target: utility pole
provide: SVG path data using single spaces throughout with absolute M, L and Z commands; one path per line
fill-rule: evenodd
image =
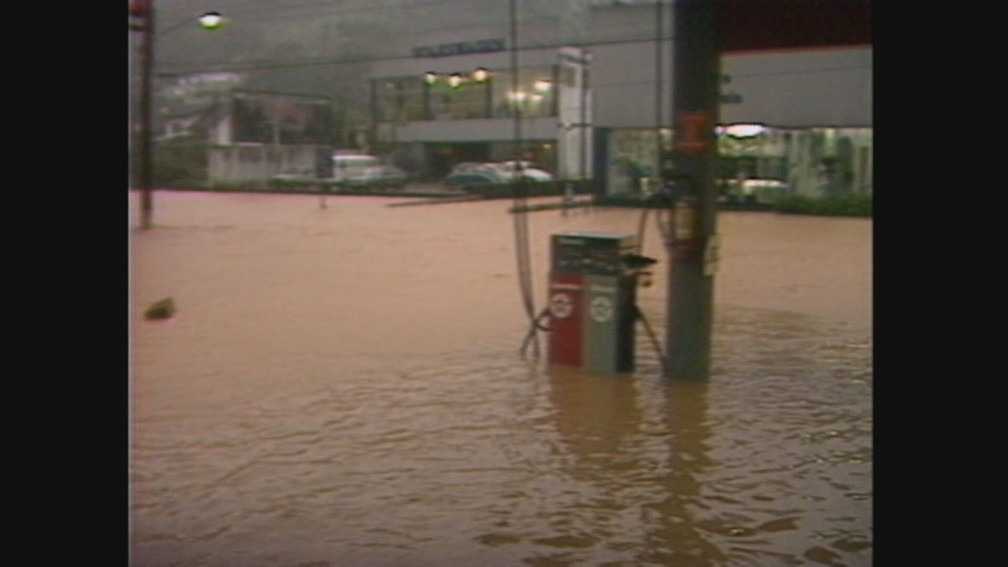
M 673 62 L 673 113 L 675 141 L 672 157 L 678 198 L 675 207 L 672 233 L 666 240 L 669 262 L 667 304 L 666 377 L 703 381 L 709 378 L 713 311 L 713 269 L 717 255 L 715 174 L 717 149 L 714 129 L 719 120 L 720 44 L 718 30 L 720 0 L 676 0 L 674 5 Z
M 132 181 L 135 188 L 140 189 L 140 229 L 147 229 L 151 227 L 152 206 L 152 128 L 151 105 L 151 82 L 153 54 L 154 26 L 154 8 L 152 0 L 129 0 L 129 30 L 138 33 L 140 42 L 139 51 L 139 91 L 137 95 L 137 116 L 131 118 L 137 122 L 133 126 L 134 134 L 132 144 L 134 177 Z
M 153 151 L 152 140 L 153 129 L 152 108 L 152 78 L 154 54 L 155 26 L 154 0 L 128 0 L 129 18 L 129 31 L 137 33 L 140 43 L 137 56 L 139 79 L 138 92 L 129 94 L 136 97 L 136 116 L 130 116 L 131 140 L 131 154 L 133 177 L 131 181 L 132 187 L 140 190 L 140 229 L 150 229 L 152 222 Z M 219 12 L 206 12 L 199 17 L 199 25 L 205 30 L 217 30 L 224 24 L 225 20 Z M 161 31 L 162 35 L 192 23 L 190 18 Z

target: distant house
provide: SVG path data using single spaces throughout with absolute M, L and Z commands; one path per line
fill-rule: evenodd
M 215 102 L 178 105 L 163 108 L 157 118 L 155 126 L 155 141 L 162 142 L 182 138 L 193 138 L 201 140 L 208 140 L 208 134 L 221 119 L 223 111 L 222 105 Z
M 229 93 L 243 82 L 242 76 L 236 73 L 222 72 L 207 72 L 179 78 L 176 83 L 161 89 L 158 95 L 158 108 L 155 114 L 155 141 L 164 141 L 186 137 L 191 137 L 210 141 L 211 131 L 220 120 L 224 111 L 223 102 L 227 100 Z

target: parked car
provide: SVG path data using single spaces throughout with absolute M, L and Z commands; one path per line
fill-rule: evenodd
M 547 171 L 537 168 L 531 162 L 525 161 L 521 161 L 521 173 L 524 178 L 536 182 L 547 182 L 553 180 L 553 176 Z M 518 162 L 514 161 L 507 161 L 507 162 L 488 164 L 498 169 L 506 179 L 511 180 L 518 174 Z
M 449 174 L 463 173 L 467 173 L 479 170 L 485 167 L 485 164 L 478 162 L 462 162 L 455 165 L 452 169 Z
M 444 180 L 445 185 L 456 186 L 475 184 L 481 184 L 506 183 L 509 179 L 498 169 L 489 164 L 470 162 L 464 162 L 455 166 Z
M 283 188 L 309 187 L 318 184 L 320 180 L 315 175 L 315 171 L 308 169 L 291 169 L 269 177 L 269 185 L 272 187 Z
M 376 156 L 365 154 L 350 150 L 340 150 L 333 154 L 332 159 L 332 179 L 336 181 L 342 181 L 362 174 L 365 169 L 380 166 L 382 161 Z
M 355 188 L 389 188 L 402 189 L 406 184 L 408 177 L 404 170 L 394 165 L 380 165 L 361 168 L 361 169 L 348 176 L 342 182 L 343 186 Z
M 518 172 L 517 162 L 512 161 L 508 162 L 488 162 L 484 163 L 464 162 L 455 166 L 452 171 L 445 179 L 446 185 L 460 185 L 490 183 L 508 183 L 514 180 Z M 534 182 L 547 182 L 553 180 L 553 176 L 545 170 L 533 167 L 532 162 L 522 162 L 521 173 L 525 179 Z
M 790 192 L 789 186 L 784 182 L 776 179 L 766 178 L 748 178 L 743 180 L 735 179 L 720 181 L 724 191 L 723 199 L 730 203 L 759 204 L 772 204 Z

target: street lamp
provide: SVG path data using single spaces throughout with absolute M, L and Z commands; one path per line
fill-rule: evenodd
M 152 204 L 152 129 L 152 73 L 154 49 L 155 13 L 153 0 L 129 0 L 128 7 L 129 18 L 128 29 L 138 34 L 140 39 L 139 54 L 139 91 L 137 95 L 137 113 L 133 139 L 131 143 L 136 177 L 132 180 L 133 185 L 141 191 L 141 206 L 140 229 L 147 229 L 151 227 Z M 200 27 L 207 30 L 217 30 L 226 22 L 219 12 L 206 12 L 197 18 Z M 162 35 L 179 28 L 180 25 L 162 31 Z M 191 20 L 186 20 L 181 24 L 191 24 Z
M 149 229 L 151 222 L 152 201 L 151 112 L 151 75 L 153 51 L 154 9 L 151 0 L 129 0 L 129 30 L 138 33 L 140 37 L 139 68 L 140 75 L 136 124 L 131 142 L 135 172 L 133 183 L 141 192 L 140 204 L 141 210 L 140 229 Z
M 219 12 L 213 11 L 202 14 L 198 19 L 201 28 L 212 31 L 220 28 L 224 25 L 225 21 L 223 17 Z

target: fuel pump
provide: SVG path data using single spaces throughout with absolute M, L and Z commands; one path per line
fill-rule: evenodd
M 631 371 L 634 366 L 634 324 L 637 318 L 636 295 L 639 273 L 654 261 L 638 255 L 639 246 L 635 236 L 578 232 L 555 234 L 551 240 L 551 267 L 549 289 L 549 333 L 548 351 L 550 363 L 581 368 L 586 370 L 613 373 Z

